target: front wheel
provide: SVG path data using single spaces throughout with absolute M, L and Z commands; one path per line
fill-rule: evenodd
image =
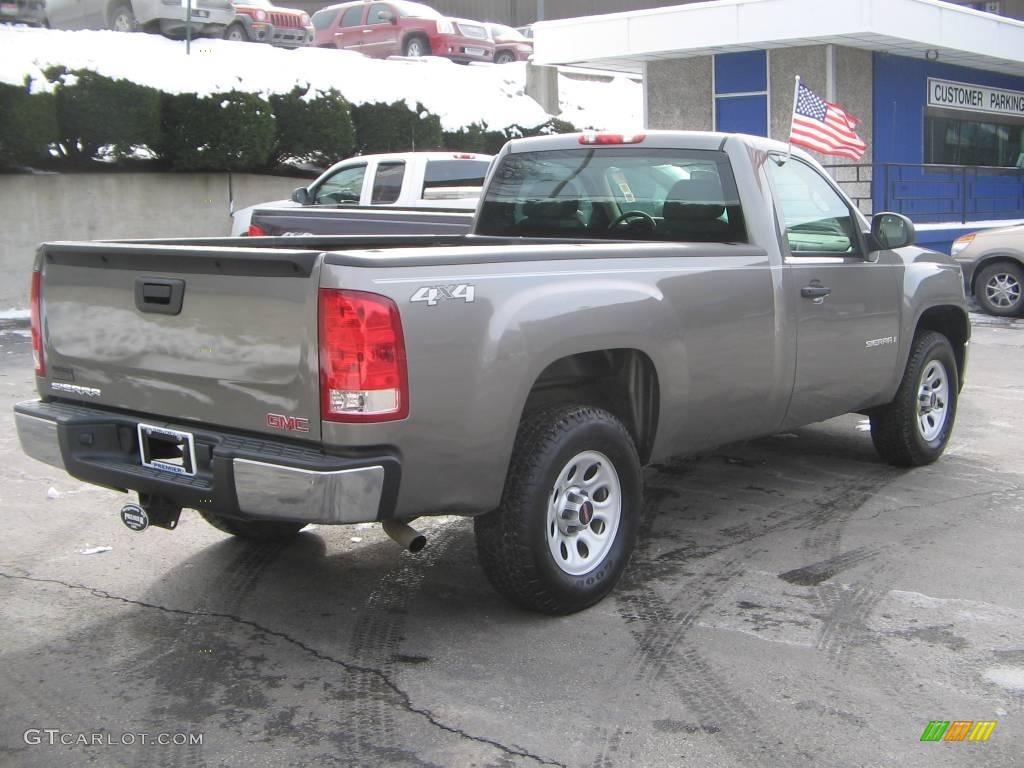
M 508 51 L 501 51 L 494 57 L 494 64 L 507 64 L 515 62 L 516 58 L 514 54 Z
M 1015 262 L 1003 261 L 984 267 L 979 273 L 975 282 L 975 295 L 980 306 L 986 313 L 996 316 L 1016 316 L 1021 314 L 1024 283 L 1024 268 Z
M 227 27 L 223 35 L 224 39 L 232 41 L 241 42 L 248 41 L 248 36 L 243 25 L 237 23 L 233 23 Z
M 430 55 L 431 51 L 428 42 L 424 39 L 420 37 L 411 37 L 406 42 L 404 48 L 404 55 L 408 57 L 412 57 L 416 58 Z
M 527 417 L 520 426 L 500 508 L 474 520 L 479 560 L 488 578 L 497 591 L 523 607 L 551 614 L 571 614 L 597 603 L 610 592 L 622 574 L 635 544 L 642 504 L 642 479 L 640 463 L 632 438 L 621 422 L 607 411 L 587 406 L 565 406 L 539 412 Z
M 139 30 L 139 24 L 130 4 L 126 3 L 120 3 L 113 10 L 110 17 L 110 28 L 115 31 L 126 32 L 135 32 Z
M 870 417 L 872 440 L 880 456 L 890 463 L 900 466 L 920 466 L 934 462 L 943 452 L 950 438 L 955 420 L 959 389 L 958 371 L 953 350 L 947 338 L 939 333 L 928 331 L 915 338 L 901 384 L 893 401 L 889 404 L 874 411 Z
M 243 539 L 266 541 L 281 540 L 286 540 L 294 537 L 305 527 L 307 523 L 284 521 L 265 521 L 243 520 L 223 516 L 207 510 L 199 510 L 199 514 L 211 525 L 221 531 Z

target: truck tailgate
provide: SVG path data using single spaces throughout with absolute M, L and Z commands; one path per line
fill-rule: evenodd
M 317 332 L 317 294 L 321 253 L 314 251 L 111 244 L 51 243 L 41 250 L 43 331 L 46 369 L 43 389 L 47 395 L 172 419 L 251 431 L 318 441 L 320 437 Z

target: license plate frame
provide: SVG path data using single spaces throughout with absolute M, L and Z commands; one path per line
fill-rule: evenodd
M 148 424 L 138 423 L 139 454 L 142 465 L 146 467 L 178 475 L 191 477 L 196 475 L 195 438 L 191 433 Z M 181 448 L 181 465 L 175 464 L 159 458 L 153 458 L 153 444 L 154 440 Z
M 482 57 L 486 55 L 486 49 L 477 47 L 467 46 L 463 49 L 467 55 L 480 56 Z
M 210 17 L 210 10 L 198 9 L 193 8 L 191 12 L 193 18 L 201 18 L 206 19 Z

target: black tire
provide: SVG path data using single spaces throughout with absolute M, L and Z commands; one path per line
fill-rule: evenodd
M 976 299 L 983 311 L 994 316 L 1009 317 L 1021 315 L 1024 304 L 1024 268 L 1018 263 L 1011 261 L 1000 261 L 985 266 L 978 273 L 974 281 Z
M 432 55 L 429 43 L 427 39 L 418 35 L 413 35 L 406 40 L 403 46 L 403 54 L 408 57 L 419 57 Z
M 110 15 L 110 29 L 115 31 L 130 32 L 138 32 L 140 28 L 139 24 L 130 3 L 122 2 L 113 6 Z
M 244 42 L 249 42 L 249 37 L 243 24 L 235 22 L 227 26 L 224 31 L 223 35 L 223 39 Z
M 926 331 L 915 337 L 905 372 L 895 398 L 891 403 L 874 411 L 870 416 L 872 440 L 879 455 L 890 464 L 908 467 L 921 466 L 934 462 L 943 452 L 949 440 L 955 421 L 959 390 L 958 370 L 952 346 L 946 337 L 936 332 Z M 935 435 L 926 434 L 921 419 L 936 411 L 924 412 L 920 399 L 926 379 L 936 381 L 943 380 L 945 385 L 942 397 L 935 395 L 933 406 L 940 401 L 944 409 L 941 424 L 933 415 L 931 428 L 936 429 Z M 936 365 L 940 364 L 944 372 L 940 373 Z
M 607 411 L 587 406 L 562 406 L 531 414 L 520 425 L 499 509 L 474 519 L 478 556 L 486 576 L 497 591 L 519 606 L 559 616 L 580 611 L 600 601 L 611 591 L 622 574 L 635 545 L 642 508 L 642 477 L 640 463 L 634 443 L 624 425 Z M 609 536 L 607 549 L 588 571 L 573 575 L 558 564 L 549 541 L 549 509 L 558 490 L 556 483 L 583 452 L 596 452 L 607 458 L 620 489 L 621 505 L 617 528 Z M 593 532 L 599 534 L 600 513 L 592 505 L 587 516 Z M 550 539 L 558 542 L 552 526 Z M 601 489 L 594 489 L 595 502 Z
M 499 51 L 494 58 L 494 64 L 506 64 L 515 62 L 516 58 L 514 54 L 508 51 Z
M 305 527 L 307 523 L 284 521 L 261 521 L 243 520 L 225 517 L 206 510 L 199 510 L 199 514 L 211 525 L 221 531 L 240 538 L 263 541 L 282 540 L 293 538 Z

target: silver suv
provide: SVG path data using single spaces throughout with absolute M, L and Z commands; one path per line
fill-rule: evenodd
M 109 29 L 126 32 L 143 31 L 159 32 L 172 37 L 184 36 L 186 25 L 186 6 L 179 0 L 48 0 L 46 6 L 47 20 L 50 27 L 57 29 Z M 193 0 L 191 14 L 193 35 L 222 37 L 225 27 L 235 19 L 235 10 L 231 0 Z

